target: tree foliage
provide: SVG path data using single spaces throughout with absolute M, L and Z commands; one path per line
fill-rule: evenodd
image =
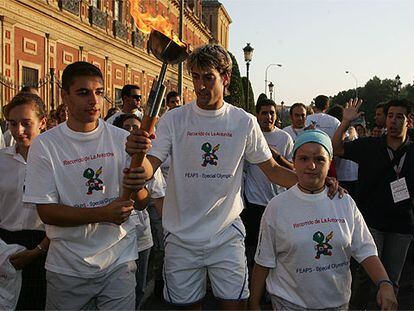
M 248 112 L 255 114 L 255 108 L 254 95 L 250 81 L 248 81 L 248 86 L 247 83 L 247 77 L 242 77 L 242 82 L 243 88 L 244 90 L 248 89 L 249 93 L 249 98 L 248 96 L 249 102 L 246 104 L 245 102 L 244 109 Z
M 225 101 L 235 106 L 239 107 L 244 108 L 245 104 L 244 94 L 243 87 L 238 64 L 236 59 L 233 54 L 229 52 L 229 54 L 231 58 L 233 63 L 231 79 L 230 84 L 228 88 L 229 95 L 226 95 L 224 98 Z

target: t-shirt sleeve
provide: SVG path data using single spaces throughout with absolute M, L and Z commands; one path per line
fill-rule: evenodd
M 22 201 L 31 203 L 44 204 L 59 203 L 59 197 L 55 181 L 53 168 L 49 153 L 46 148 L 38 138 L 32 144 L 29 150 L 27 165 L 25 184 L 25 192 Z
M 289 161 L 292 161 L 293 153 L 292 155 L 294 145 L 293 140 L 289 134 L 287 139 L 285 153 L 283 156 Z
M 171 153 L 172 143 L 172 134 L 171 129 L 169 125 L 172 121 L 170 115 L 166 114 L 159 120 L 156 131 L 156 138 L 152 142 L 152 147 L 148 154 L 157 158 L 163 163 Z
M 354 214 L 354 228 L 352 236 L 351 249 L 352 255 L 358 263 L 360 263 L 367 258 L 371 256 L 378 256 L 378 254 L 376 246 L 372 236 L 364 220 L 362 215 L 358 209 L 354 201 L 350 198 Z
M 269 223 L 273 218 L 269 215 L 268 211 L 265 211 L 262 218 L 261 223 L 259 236 L 257 248 L 255 256 L 255 262 L 260 265 L 265 267 L 272 268 L 276 268 L 276 231 L 274 227 Z M 269 210 L 269 204 L 267 208 Z
M 248 134 L 246 145 L 245 155 L 245 159 L 251 163 L 256 164 L 264 162 L 270 159 L 272 155 L 267 142 L 261 130 L 259 124 L 251 117 L 250 122 L 252 125 L 251 130 Z
M 160 169 L 156 169 L 158 170 L 154 173 L 153 179 L 151 179 L 148 189 L 150 193 L 151 198 L 155 199 L 164 197 L 165 195 L 166 187 L 166 183 Z

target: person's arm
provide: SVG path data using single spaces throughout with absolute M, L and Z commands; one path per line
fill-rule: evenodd
M 296 184 L 298 180 L 296 174 L 291 170 L 281 166 L 272 158 L 264 162 L 257 164 L 263 172 L 272 183 L 277 184 L 283 187 L 289 188 Z
M 46 236 L 36 247 L 30 250 L 24 250 L 15 254 L 11 256 L 10 256 L 9 260 L 10 262 L 16 270 L 22 270 L 25 266 L 29 264 L 37 258 L 42 255 L 46 253 L 48 249 L 50 241 Z
M 288 169 L 293 170 L 294 168 L 293 163 L 292 163 L 289 161 L 283 156 L 274 148 L 270 146 L 269 147 L 272 154 L 273 159 L 280 165 Z
M 352 121 L 360 117 L 364 113 L 359 111 L 358 111 L 362 103 L 362 100 L 355 99 L 351 99 L 346 105 L 343 112 L 343 117 L 342 121 L 336 130 L 332 139 L 332 143 L 334 151 L 334 155 L 339 156 L 344 156 L 344 145 L 345 135 Z
M 62 204 L 37 204 L 37 211 L 42 221 L 46 224 L 65 227 L 77 226 L 87 224 L 101 222 L 108 222 L 120 225 L 121 224 L 126 221 L 134 208 L 132 200 L 123 201 L 117 199 L 109 204 L 101 207 L 91 208 L 77 208 Z
M 251 284 L 251 290 L 249 302 L 249 310 L 260 310 L 260 303 L 265 287 L 265 282 L 269 272 L 269 268 L 260 265 L 256 263 L 254 265 Z
M 397 310 L 398 305 L 394 291 L 394 287 L 387 274 L 378 256 L 370 256 L 361 262 L 362 266 L 368 275 L 375 284 L 379 285 L 377 296 L 377 302 L 381 309 L 382 310 Z

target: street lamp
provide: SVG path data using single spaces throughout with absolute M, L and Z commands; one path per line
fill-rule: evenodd
M 281 107 L 280 120 L 281 118 L 282 127 L 283 127 L 284 111 L 284 101 L 281 101 Z
M 393 86 L 394 93 L 397 99 L 398 99 L 399 94 L 401 90 L 402 82 L 400 81 L 400 77 L 398 74 L 395 78 L 394 83 L 394 88 Z
M 358 81 L 356 77 L 353 73 L 349 71 L 345 71 L 346 74 L 350 74 L 354 79 L 355 81 L 355 97 L 358 98 Z
M 267 81 L 268 74 L 267 76 L 268 70 L 271 66 L 275 66 L 282 67 L 282 64 L 279 64 L 273 63 L 271 64 L 270 64 L 266 67 L 265 72 L 265 95 L 267 95 L 267 87 L 268 85 L 267 86 L 268 79 Z
M 273 95 L 274 85 L 271 81 L 268 85 L 270 97 L 271 101 L 273 99 Z
M 250 63 L 252 59 L 254 47 L 253 49 L 250 45 L 250 43 L 247 43 L 246 47 L 243 48 L 244 56 L 246 64 L 247 73 L 246 74 L 247 83 L 246 84 L 246 110 L 248 110 L 249 106 L 249 69 Z

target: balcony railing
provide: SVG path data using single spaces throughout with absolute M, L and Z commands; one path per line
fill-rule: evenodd
M 63 10 L 64 10 L 76 15 L 79 15 L 80 11 L 80 0 L 59 0 L 58 4 L 60 9 Z
M 144 48 L 144 44 L 145 36 L 141 31 L 137 30 L 132 32 L 132 43 L 134 47 Z
M 89 18 L 90 24 L 98 27 L 104 30 L 106 29 L 107 23 L 107 14 L 104 12 L 95 7 L 91 6 L 89 8 Z
M 124 40 L 126 40 L 128 35 L 127 31 L 127 27 L 119 21 L 115 20 L 113 22 L 113 33 L 115 37 L 120 38 Z

